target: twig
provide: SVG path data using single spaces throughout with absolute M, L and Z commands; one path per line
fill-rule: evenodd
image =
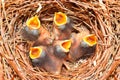
M 108 78 L 110 74 L 112 74 L 113 71 L 117 68 L 120 63 L 120 59 L 119 61 L 114 61 L 109 69 L 106 73 L 106 74 L 101 77 L 100 80 L 104 80 Z
M 6 12 L 5 9 L 5 5 L 4 0 L 2 0 L 2 5 L 3 11 L 7 24 L 9 30 L 10 32 L 11 28 L 9 25 Z
M 0 55 L 0 80 L 4 80 L 4 75 L 2 62 L 2 57 Z
M 7 57 L 5 57 L 4 53 L 5 54 L 4 51 L 1 51 L 1 55 L 6 58 L 7 61 L 11 67 L 14 69 L 17 74 L 21 77 L 21 79 L 26 80 L 25 75 L 22 73 L 22 71 L 18 68 L 18 66 L 16 65 L 16 62 L 14 60 L 10 60 Z M 9 52 L 10 51 L 9 49 L 8 46 L 5 46 L 5 47 L 7 47 L 6 49 L 7 49 L 9 55 L 12 54 Z M 10 57 L 13 57 L 13 56 L 10 56 Z M 5 44 L 6 45 L 6 44 Z M 3 47 L 4 47 L 4 46 Z

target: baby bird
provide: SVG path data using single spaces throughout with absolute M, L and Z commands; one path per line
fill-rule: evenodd
M 60 41 L 55 41 L 53 45 L 54 49 L 54 55 L 57 57 L 61 59 L 65 59 L 67 56 L 69 52 L 71 45 L 71 40 L 58 40 Z
M 45 29 L 41 26 L 40 21 L 38 17 L 39 16 L 35 16 L 27 20 L 26 24 L 27 26 L 23 29 L 22 30 L 22 35 L 24 39 L 31 41 L 35 41 L 34 44 L 34 45 L 38 45 L 42 44 L 46 45 L 44 44 L 51 44 L 52 43 L 52 39 L 50 37 L 50 33 Z
M 37 15 L 33 16 L 35 17 L 32 17 L 26 21 L 26 26 L 22 29 L 21 33 L 23 38 L 30 41 L 34 41 L 37 40 L 40 34 L 39 30 L 41 26 L 40 21 L 41 20 L 39 20 Z
M 31 60 L 33 66 L 37 66 L 42 68 L 49 72 L 57 75 L 60 74 L 62 65 L 61 61 L 58 59 L 52 54 L 51 55 L 51 50 L 48 50 L 46 47 L 42 46 L 39 46 L 35 47 L 31 47 L 30 49 L 29 56 Z
M 55 56 L 57 56 L 55 57 L 59 59 L 68 70 L 70 69 L 69 65 L 66 63 L 67 57 L 68 59 L 68 54 L 70 50 L 71 44 L 71 40 L 58 40 L 60 41 L 55 41 L 53 45 L 54 50 L 53 51 Z
M 95 51 L 96 50 L 97 38 L 95 35 L 96 34 L 89 34 L 87 35 L 86 33 L 82 33 L 82 35 L 80 32 L 79 34 L 75 34 L 73 38 L 72 39 L 72 45 L 71 46 L 69 56 L 68 54 L 69 61 L 73 62 L 84 56 L 93 54 Z
M 67 18 L 67 15 L 61 12 L 55 12 L 54 19 L 54 24 L 57 26 L 54 27 L 54 31 L 55 37 L 58 41 L 58 39 L 61 40 L 69 39 L 70 37 L 70 35 L 73 29 L 72 24 L 72 22 L 68 16 Z

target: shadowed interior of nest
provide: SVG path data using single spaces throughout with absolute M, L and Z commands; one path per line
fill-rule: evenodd
M 112 0 L 112 2 L 106 1 L 102 2 L 101 0 L 97 1 L 93 0 L 93 1 L 82 0 L 78 1 L 72 0 L 66 1 L 62 0 L 50 1 L 28 0 L 14 0 L 16 1 L 8 0 L 3 1 L 2 3 L 1 1 L 0 11 L 1 9 L 0 18 L 1 16 L 0 23 L 0 32 L 1 30 L 0 41 L 0 80 L 7 79 L 32 79 L 30 80 L 39 79 L 37 80 L 42 79 L 44 80 L 49 79 L 66 79 L 64 80 L 71 79 L 79 80 L 84 79 L 89 79 L 93 80 L 98 79 L 104 80 L 109 78 L 113 78 L 120 79 L 120 66 L 119 68 L 120 62 L 120 31 L 120 2 L 116 0 Z M 80 59 L 80 60 L 73 64 L 72 63 L 68 63 L 70 66 L 70 70 L 67 70 L 63 67 L 60 75 L 54 75 L 37 68 L 32 67 L 30 62 L 29 61 L 28 55 L 29 47 L 30 47 L 32 43 L 25 40 L 21 38 L 20 33 L 21 29 L 24 27 L 26 20 L 32 16 L 37 15 L 38 15 L 42 25 L 50 32 L 53 30 L 53 17 L 54 13 L 60 11 L 65 13 L 72 19 L 74 26 L 74 28 L 79 32 L 80 32 L 85 29 L 88 29 L 91 33 L 95 33 L 98 39 L 98 41 L 97 50 L 95 54 L 87 58 Z M 41 6 L 42 4 L 42 9 L 38 12 L 36 12 L 38 8 L 40 2 Z

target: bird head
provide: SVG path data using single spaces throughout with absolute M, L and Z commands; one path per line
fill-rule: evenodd
M 61 49 L 62 47 L 65 52 L 69 52 L 69 50 L 71 46 L 71 40 L 66 40 L 62 42 L 60 46 L 61 46 Z
M 46 54 L 43 48 L 44 47 L 38 46 L 40 47 L 31 47 L 30 49 L 29 56 L 31 60 L 33 65 L 35 66 L 40 65 L 43 63 L 44 63 Z
M 40 28 L 41 26 L 40 21 L 37 15 L 34 16 L 30 18 L 26 21 L 26 25 L 21 31 L 22 37 L 27 40 L 32 41 L 33 41 L 37 40 L 40 34 Z
M 55 12 L 54 17 L 54 22 L 56 26 L 57 24 L 58 28 L 63 29 L 65 28 L 65 24 L 69 22 L 70 22 L 70 21 L 66 14 L 61 12 Z
M 39 29 L 41 25 L 40 22 L 40 21 L 37 15 L 33 16 L 35 17 L 32 17 L 26 21 L 27 28 L 28 27 L 31 29 Z
M 89 35 L 88 35 L 84 37 L 83 38 L 83 43 L 81 44 L 86 44 L 86 46 L 91 46 L 89 47 L 96 45 L 97 43 L 97 36 L 96 38 L 95 34 L 91 34 Z
M 71 35 L 74 36 L 72 38 L 73 42 L 71 47 L 70 52 L 68 55 L 69 61 L 73 62 L 84 56 L 90 55 L 89 56 L 95 52 L 96 48 L 97 40 L 97 36 L 96 38 L 95 34 L 88 34 L 84 33 L 86 34 L 82 34 L 74 35 L 76 34 Z
M 65 40 L 63 41 L 58 41 L 56 46 L 55 47 L 55 51 L 54 52 L 56 56 L 62 58 L 68 55 L 66 54 L 69 52 L 71 45 L 71 40 Z
M 42 52 L 42 48 L 38 47 L 31 47 L 30 50 L 29 55 L 31 59 L 35 59 L 40 57 Z

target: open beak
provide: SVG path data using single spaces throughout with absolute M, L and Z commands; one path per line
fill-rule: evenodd
M 65 40 L 63 41 L 57 41 L 56 44 L 56 50 L 58 53 L 61 52 L 59 53 L 64 52 L 66 53 L 69 52 L 71 45 L 71 40 Z
M 65 52 L 69 52 L 70 46 L 71 48 L 71 40 L 66 40 L 62 42 L 61 45 L 61 46 Z
M 95 34 L 91 34 L 86 36 L 83 38 L 83 41 L 87 43 L 89 46 L 93 46 L 97 44 L 97 36 L 96 38 Z
M 30 50 L 29 55 L 31 59 L 35 59 L 40 57 L 42 52 L 42 48 L 40 47 L 31 47 Z
M 58 26 L 65 25 L 67 22 L 67 18 L 66 14 L 65 14 L 61 12 L 55 12 L 54 19 L 54 23 Z
M 21 34 L 23 38 L 30 41 L 34 41 L 37 40 L 40 35 L 40 28 L 42 28 L 40 22 L 40 21 L 37 15 L 36 15 L 32 17 L 26 21 L 26 26 L 21 30 Z
M 37 15 L 34 15 L 36 16 L 32 17 L 26 21 L 27 28 L 28 27 L 31 29 L 39 29 L 41 25 L 40 26 L 40 21 Z

